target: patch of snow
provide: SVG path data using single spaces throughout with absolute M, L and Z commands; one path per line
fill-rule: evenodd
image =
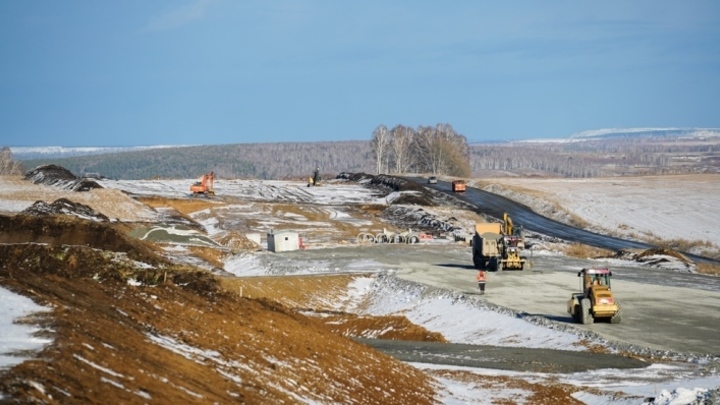
M 98 364 L 86 359 L 81 356 L 77 354 L 73 354 L 73 357 L 94 368 L 101 371 L 114 377 L 120 378 L 124 378 L 125 377 L 121 374 L 117 373 L 112 370 L 102 366 L 98 365 Z
M 17 323 L 17 320 L 34 313 L 48 311 L 51 309 L 36 304 L 30 299 L 12 292 L 4 288 L 0 287 L 0 301 L 2 304 L 0 307 L 0 369 L 9 368 L 26 360 L 28 356 L 18 356 L 14 353 L 26 351 L 39 351 L 46 345 L 52 342 L 50 339 L 40 338 L 34 335 L 42 329 L 35 326 L 25 324 Z

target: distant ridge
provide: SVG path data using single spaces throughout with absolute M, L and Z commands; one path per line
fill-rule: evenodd
M 104 147 L 100 146 L 78 147 L 48 146 L 34 147 L 9 147 L 15 159 L 22 160 L 63 158 L 79 156 L 106 154 L 121 152 L 137 151 L 188 146 L 196 146 L 194 145 L 155 145 L 153 146 L 138 146 L 116 147 Z
M 609 128 L 584 131 L 572 134 L 568 137 L 546 138 L 536 138 L 518 139 L 510 140 L 506 139 L 482 140 L 468 140 L 469 145 L 495 145 L 525 143 L 558 143 L 582 141 L 588 141 L 600 139 L 644 137 L 696 137 L 700 138 L 705 137 L 720 137 L 720 128 L 698 128 L 694 127 L 688 128 L 660 128 L 648 127 L 646 128 Z
M 571 135 L 570 139 L 574 140 L 592 138 L 611 138 L 626 137 L 649 136 L 680 136 L 695 137 L 720 136 L 720 128 L 612 128 L 608 129 L 589 130 L 581 132 Z

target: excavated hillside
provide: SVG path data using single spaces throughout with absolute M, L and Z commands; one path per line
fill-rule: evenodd
M 1 403 L 101 403 L 111 399 L 123 403 L 294 403 L 300 400 L 330 403 L 433 403 L 435 395 L 429 377 L 414 368 L 342 336 L 344 331 L 332 330 L 322 318 L 308 317 L 272 300 L 244 298 L 224 291 L 216 278 L 207 272 L 171 264 L 153 252 L 152 248 L 117 231 L 111 225 L 68 216 L 0 216 L 0 284 L 52 309 L 25 321 L 40 325 L 54 342 L 32 359 L 12 368 L 0 380 Z

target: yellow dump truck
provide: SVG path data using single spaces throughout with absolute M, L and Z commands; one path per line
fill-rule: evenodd
M 486 269 L 490 268 L 490 262 L 498 260 L 495 258 L 500 257 L 499 242 L 502 237 L 502 225 L 499 223 L 476 223 L 472 243 L 473 263 L 476 268 L 481 269 Z
M 473 252 L 472 253 L 474 266 L 479 269 L 486 269 L 492 271 L 515 270 L 523 270 L 526 262 L 526 258 L 520 255 L 525 246 L 521 228 L 513 226 L 511 218 L 505 214 L 503 223 L 476 223 L 472 243 Z

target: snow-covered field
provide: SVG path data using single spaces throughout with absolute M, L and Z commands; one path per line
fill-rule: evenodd
M 493 183 L 487 189 L 520 201 L 549 216 L 554 207 L 547 205 L 548 201 L 556 203 L 565 211 L 582 219 L 594 230 L 622 237 L 637 239 L 660 239 L 669 240 L 678 239 L 715 245 L 710 251 L 720 251 L 720 198 L 720 174 L 598 178 L 585 179 L 525 178 L 481 179 L 482 184 Z M 702 250 L 693 252 L 703 254 Z
M 553 194 L 561 205 L 590 223 L 621 229 L 625 226 L 638 232 L 663 238 L 685 238 L 717 241 L 720 236 L 720 212 L 711 208 L 720 206 L 720 176 L 690 186 L 681 181 L 603 179 L 578 181 L 566 180 L 543 183 L 542 190 Z M 337 310 L 380 315 L 401 314 L 432 331 L 440 332 L 454 342 L 493 344 L 502 344 L 510 335 L 537 348 L 563 348 L 578 342 L 579 336 L 529 324 L 523 320 L 488 309 L 475 300 L 462 298 L 451 292 L 431 297 L 421 295 L 422 287 L 401 283 L 383 284 L 370 277 L 361 277 L 351 286 L 346 299 L 337 301 Z M 640 397 L 656 397 L 654 404 L 690 404 L 709 390 L 720 387 L 720 369 L 713 373 L 700 375 L 703 364 L 654 364 L 642 370 L 602 370 L 570 375 L 507 372 L 483 369 L 463 369 L 484 376 L 507 376 L 528 381 L 558 381 L 590 389 L 575 397 L 585 404 L 636 404 L 642 401 L 637 399 L 616 399 L 615 393 L 622 392 Z M 394 197 L 373 192 L 359 184 L 338 182 L 329 187 L 308 187 L 302 182 L 235 180 L 215 183 L 217 194 L 241 201 L 302 203 L 336 207 L 348 204 L 385 204 Z M 3 303 L 0 315 L 0 349 L 5 356 L 19 350 L 32 349 L 45 342 L 32 336 L 33 328 L 19 326 L 13 321 L 42 308 L 28 304 L 26 299 L 0 288 L 0 297 Z M 483 404 L 509 397 L 526 399 L 530 393 L 479 388 L 473 384 L 449 379 L 440 381 L 446 392 L 444 402 L 450 404 Z M 156 195 L 174 198 L 185 198 L 191 181 L 159 181 L 102 181 L 103 186 L 145 196 Z M 34 195 L 14 180 L 0 198 L 0 213 L 16 213 L 29 206 L 35 201 Z M 227 265 L 238 275 L 254 275 L 273 274 L 273 269 L 250 255 Z M 365 261 L 345 271 L 386 271 L 373 261 Z M 40 186 L 27 185 L 32 188 L 40 188 L 53 198 L 70 198 L 78 193 L 49 191 Z M 538 182 L 513 179 L 519 185 L 528 188 Z M 216 226 L 212 218 L 206 218 L 208 229 Z M 415 363 L 418 368 L 431 369 L 439 367 Z M 480 329 L 489 325 L 494 329 L 490 334 Z M 7 181 L 0 177 L 0 188 Z M 0 363 L 0 367 L 6 367 L 13 363 Z M 441 367 L 445 369 L 462 369 L 457 367 Z M 302 267 L 313 268 L 307 262 Z

